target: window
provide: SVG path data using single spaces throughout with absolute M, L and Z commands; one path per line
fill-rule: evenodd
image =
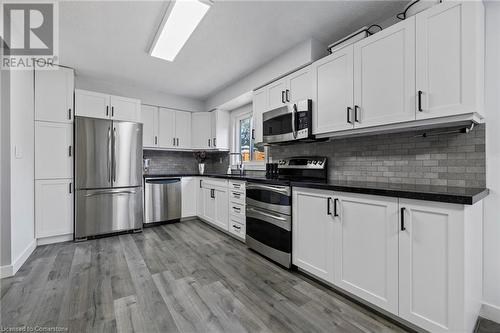
M 265 152 L 263 144 L 256 144 L 252 136 L 253 120 L 252 113 L 247 111 L 234 116 L 233 126 L 234 124 L 234 151 L 242 153 L 243 161 L 246 165 L 264 165 L 265 157 Z

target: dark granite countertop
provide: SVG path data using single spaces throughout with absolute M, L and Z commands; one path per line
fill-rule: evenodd
M 376 195 L 412 199 L 458 204 L 472 205 L 486 197 L 489 193 L 489 189 L 485 188 L 477 188 L 455 187 L 424 185 L 400 184 L 394 184 L 370 182 L 363 182 L 329 181 L 324 183 L 312 182 L 298 182 L 265 178 L 256 176 L 217 174 L 205 174 L 203 175 L 192 173 L 178 174 L 145 174 L 144 177 L 206 177 L 247 181 L 262 182 L 280 185 L 290 185 L 294 187 L 322 189 L 334 191 Z

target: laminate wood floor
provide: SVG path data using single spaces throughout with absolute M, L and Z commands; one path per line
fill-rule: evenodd
M 247 249 L 244 244 L 196 220 L 144 229 L 143 233 L 122 235 L 76 243 L 72 242 L 38 247 L 28 260 L 14 277 L 1 280 L 1 327 L 29 326 L 34 327 L 58 327 L 71 332 L 309 332 L 404 332 L 401 328 L 368 311 L 298 273 L 284 270 Z

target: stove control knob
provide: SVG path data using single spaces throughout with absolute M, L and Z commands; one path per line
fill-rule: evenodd
M 315 165 L 319 162 L 315 160 L 313 163 L 314 163 Z
M 318 164 L 321 165 L 323 164 L 323 161 L 319 161 Z

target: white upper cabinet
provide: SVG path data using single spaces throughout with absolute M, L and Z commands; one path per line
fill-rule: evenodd
M 74 71 L 68 68 L 60 67 L 56 70 L 35 70 L 35 120 L 66 123 L 71 123 L 73 120 L 73 105 L 74 83 Z
M 398 199 L 386 197 L 342 193 L 333 197 L 333 214 L 337 220 L 335 224 L 336 231 L 334 240 L 335 248 L 333 252 L 335 256 L 335 274 L 334 283 L 340 287 L 394 314 L 398 314 Z
M 293 242 L 292 253 L 293 264 L 306 271 L 330 282 L 333 280 L 333 269 L 334 257 L 333 259 L 334 225 L 335 222 L 332 209 L 333 197 L 333 192 L 316 190 L 301 189 L 293 191 L 293 221 L 294 225 L 292 231 Z
M 141 116 L 142 121 L 143 125 L 143 146 L 146 147 L 153 147 L 153 148 L 158 146 L 158 107 L 154 106 L 146 105 L 142 105 Z
M 110 96 L 111 118 L 115 120 L 128 121 L 136 122 L 140 122 L 141 118 L 140 112 L 141 108 L 140 100 L 112 95 Z
M 253 136 L 255 143 L 259 143 L 263 142 L 263 114 L 267 109 L 268 103 L 267 105 L 268 97 L 268 89 L 264 88 L 259 89 L 253 92 L 252 104 L 253 116 Z
M 141 121 L 141 107 L 140 100 L 131 98 L 116 96 L 84 90 L 76 89 L 75 92 L 75 114 L 79 116 L 126 121 L 139 122 Z
M 159 107 L 158 126 L 158 146 L 161 148 L 172 148 L 176 146 L 175 127 L 175 110 Z
M 286 95 L 287 83 L 286 77 L 272 83 L 267 86 L 268 92 L 268 109 L 273 109 L 282 106 L 287 103 L 285 93 Z
M 230 118 L 229 112 L 224 110 L 215 110 L 211 112 L 212 139 L 211 143 L 213 148 L 221 150 L 229 150 L 229 146 Z
M 73 149 L 72 145 L 73 139 L 73 128 L 71 124 L 35 121 L 35 179 L 51 179 L 72 178 L 73 172 L 72 162 Z
M 78 89 L 75 89 L 75 115 L 96 118 L 110 118 L 110 95 L 105 94 L 101 93 Z
M 192 147 L 195 149 L 208 149 L 213 148 L 212 143 L 212 117 L 211 113 L 207 112 L 197 112 L 192 114 Z
M 483 86 L 484 26 L 484 8 L 481 1 L 469 1 L 459 2 L 452 1 L 439 4 L 416 15 L 416 88 L 421 100 L 417 102 L 417 119 L 439 117 L 474 112 L 482 113 Z
M 311 99 L 313 95 L 313 89 L 312 70 L 311 66 L 308 66 L 291 74 L 286 77 L 287 81 L 287 88 L 285 91 L 285 98 L 287 102 L 294 102 L 307 99 Z
M 354 44 L 354 117 L 355 127 L 366 127 L 415 120 L 415 18 L 411 17 Z
M 191 112 L 177 111 L 175 113 L 175 127 L 176 147 L 179 148 L 187 149 L 191 148 Z
M 352 111 L 354 106 L 353 87 L 353 46 L 349 45 L 320 60 L 313 64 L 312 70 L 315 81 L 313 85 L 315 102 L 313 102 L 313 134 L 325 133 L 353 128 L 354 120 Z

